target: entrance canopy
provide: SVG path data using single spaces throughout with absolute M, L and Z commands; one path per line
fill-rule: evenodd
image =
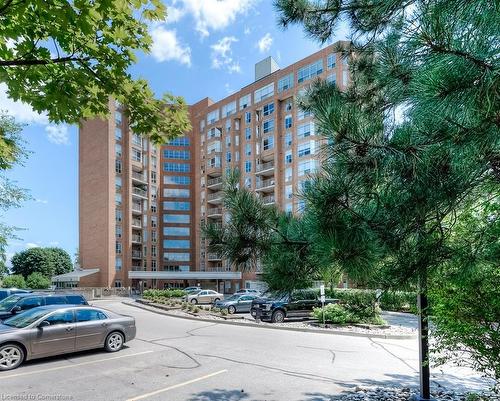
M 78 269 L 71 272 L 59 275 L 53 276 L 51 279 L 52 283 L 56 284 L 57 283 L 78 283 L 81 277 L 88 276 L 99 272 L 99 268 L 92 269 Z

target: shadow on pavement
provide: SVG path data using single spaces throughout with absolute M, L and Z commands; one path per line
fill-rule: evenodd
M 233 401 L 248 400 L 250 395 L 240 390 L 228 390 L 216 389 L 211 391 L 204 391 L 193 395 L 192 398 L 189 398 L 189 401 Z

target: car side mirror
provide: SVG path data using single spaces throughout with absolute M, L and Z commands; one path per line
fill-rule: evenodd
M 43 320 L 43 321 L 39 323 L 38 328 L 42 328 L 45 327 L 50 326 L 50 322 L 46 321 L 48 320 Z
M 11 311 L 11 312 L 15 314 L 16 313 L 20 312 L 23 309 L 18 305 L 16 306 L 14 306 Z

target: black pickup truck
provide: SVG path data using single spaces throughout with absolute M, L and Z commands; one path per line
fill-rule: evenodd
M 285 318 L 306 318 L 311 316 L 313 308 L 321 307 L 321 302 L 317 291 L 311 290 L 297 290 L 290 292 L 269 292 L 258 298 L 252 301 L 251 314 L 254 318 L 259 318 L 263 321 L 270 321 L 274 323 L 278 323 L 283 322 Z M 325 299 L 325 304 L 335 303 L 339 301 L 335 299 Z

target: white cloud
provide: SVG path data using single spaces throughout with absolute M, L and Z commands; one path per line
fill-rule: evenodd
M 195 18 L 195 29 L 204 37 L 208 37 L 211 31 L 222 30 L 234 22 L 239 14 L 246 14 L 260 0 L 179 0 L 183 5 L 184 10 Z
M 177 7 L 172 6 L 168 6 L 167 9 L 167 17 L 165 22 L 168 23 L 174 23 L 179 21 L 185 14 L 185 10 Z
M 48 201 L 43 199 L 38 199 L 37 197 L 34 201 L 36 202 L 34 203 L 48 204 Z
M 214 44 L 210 46 L 212 50 L 211 55 L 211 64 L 212 68 L 217 69 L 226 69 L 230 73 L 237 73 L 241 72 L 241 68 L 238 62 L 233 60 L 233 56 L 231 47 L 233 43 L 239 41 L 233 36 L 228 36 L 223 38 Z
M 7 112 L 8 114 L 16 119 L 16 121 L 23 123 L 29 123 L 48 124 L 48 119 L 46 114 L 40 114 L 36 112 L 27 104 L 19 101 L 15 101 L 11 99 L 7 96 L 7 85 L 4 83 L 0 83 L 0 110 Z
M 36 243 L 26 243 L 26 248 L 35 248 L 40 246 Z
M 244 29 L 244 33 L 245 35 L 249 35 L 251 32 L 251 28 L 249 27 L 245 27 Z
M 174 60 L 191 67 L 191 51 L 190 47 L 181 45 L 177 37 L 175 30 L 169 30 L 160 25 L 154 27 L 151 31 L 153 42 L 151 49 L 151 53 L 156 60 L 160 62 Z
M 60 145 L 60 144 L 67 145 L 69 144 L 69 134 L 66 125 L 49 125 L 44 128 L 47 134 L 48 140 L 53 143 Z
M 265 53 L 266 52 L 270 49 L 272 45 L 273 39 L 270 33 L 266 33 L 257 43 L 257 47 L 261 53 Z

